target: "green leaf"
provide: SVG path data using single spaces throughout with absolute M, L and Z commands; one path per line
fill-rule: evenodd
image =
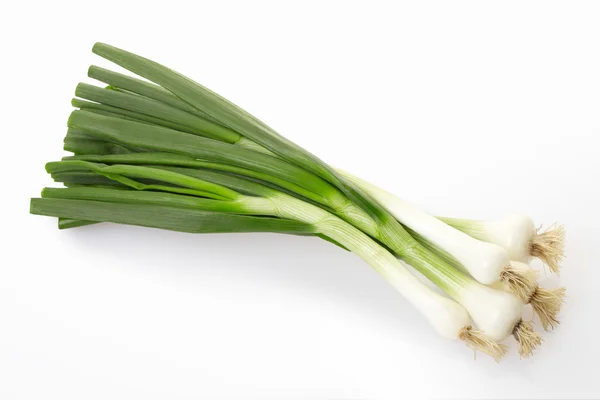
M 186 127 L 186 131 L 192 133 L 208 137 L 228 143 L 236 143 L 241 139 L 241 135 L 229 129 L 198 116 L 179 109 L 175 107 L 141 96 L 98 87 L 83 83 L 77 85 L 75 94 L 79 97 L 85 99 L 95 102 L 145 115 L 152 117 L 156 120 L 162 120 Z
M 102 139 L 129 147 L 138 147 L 161 152 L 168 152 L 187 156 L 206 161 L 240 167 L 240 171 L 245 170 L 250 170 L 261 174 L 261 178 L 271 176 L 279 178 L 278 184 L 288 182 L 293 184 L 285 187 L 294 190 L 297 186 L 305 189 L 300 194 L 313 200 L 333 208 L 347 203 L 345 196 L 333 186 L 315 175 L 299 167 L 276 157 L 236 146 L 158 126 L 149 125 L 121 119 L 97 115 L 80 110 L 72 112 L 68 122 L 68 126 Z
M 90 171 L 95 172 L 139 190 L 162 190 L 195 195 L 205 197 L 221 200 L 225 199 L 234 200 L 240 197 L 238 193 L 226 187 L 186 175 L 167 170 L 142 166 L 119 164 L 109 166 L 101 164 L 78 160 L 63 160 L 65 161 L 52 162 L 46 163 L 46 169 L 48 173 L 54 174 L 63 172 L 84 171 Z M 147 185 L 129 178 L 136 178 L 149 179 L 191 189 L 187 190 L 174 187 L 167 187 L 159 185 Z
M 75 107 L 90 112 L 111 117 L 124 119 L 137 122 L 157 125 L 184 132 L 206 136 L 203 134 L 198 132 L 191 128 L 175 123 L 157 118 L 147 115 L 134 112 L 128 110 L 110 106 L 105 104 L 101 104 L 75 98 L 72 98 L 71 104 Z
M 122 188 L 127 187 L 124 184 L 93 172 L 75 171 L 69 172 L 52 173 L 51 176 L 55 182 L 63 182 L 66 186 L 79 185 L 92 185 L 113 186 Z
M 146 152 L 146 149 L 125 146 L 99 138 L 95 137 L 77 129 L 68 128 L 64 141 L 65 145 L 68 143 L 70 147 L 81 152 L 80 155 L 103 154 L 130 154 L 136 152 Z M 97 151 L 93 152 L 94 148 Z M 83 151 L 87 151 L 84 154 Z M 75 153 L 79 152 L 73 151 Z
M 143 96 L 164 103 L 207 119 L 210 119 L 211 117 L 178 98 L 165 89 L 155 84 L 99 67 L 95 66 L 90 66 L 88 73 L 89 77 L 100 81 L 110 85 L 112 90 L 122 91 L 123 90 Z
M 298 186 L 283 179 L 269 175 L 239 167 L 223 164 L 197 160 L 191 157 L 171 153 L 149 152 L 143 153 L 121 154 L 99 154 L 83 155 L 64 157 L 63 160 L 83 160 L 111 164 L 155 165 L 183 167 L 206 170 L 223 171 L 256 181 L 264 186 L 268 186 L 276 190 L 291 194 L 311 202 L 314 204 L 319 204 L 323 207 L 328 207 L 310 198 L 315 195 Z M 317 198 L 322 201 L 321 197 Z
M 71 152 L 77 155 L 98 154 L 122 154 L 134 152 L 134 151 L 120 145 L 100 140 L 69 138 L 65 138 L 63 147 L 65 151 Z
M 86 186 L 76 186 L 78 187 L 60 188 L 45 188 L 42 192 L 42 198 L 56 198 L 80 200 L 88 200 L 118 203 L 137 204 L 147 204 L 171 206 L 181 208 L 190 208 L 199 210 L 223 212 L 242 214 L 248 214 L 243 204 L 239 202 L 215 200 L 186 195 L 161 192 L 157 191 L 153 192 L 149 191 L 125 190 Z
M 81 200 L 42 198 L 31 199 L 30 210 L 31 214 L 99 222 L 109 222 L 157 228 L 190 233 L 224 233 L 247 232 L 267 232 L 297 234 L 313 234 L 317 232 L 312 225 L 279 218 L 259 217 L 179 208 L 175 207 L 141 204 L 126 204 Z

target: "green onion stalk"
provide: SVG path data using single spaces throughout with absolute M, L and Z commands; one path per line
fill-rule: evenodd
M 73 112 L 69 120 L 65 147 L 76 154 L 64 161 L 108 164 L 104 168 L 116 165 L 178 167 L 226 172 L 262 182 L 317 208 L 334 215 L 380 242 L 398 257 L 414 267 L 466 308 L 480 330 L 491 340 L 500 341 L 512 334 L 518 341 L 521 355 L 527 356 L 542 340 L 521 317 L 523 302 L 512 294 L 482 285 L 421 244 L 377 201 L 360 187 L 314 156 L 283 137 L 254 117 L 211 91 L 162 65 L 108 45 L 97 43 L 93 52 L 155 83 L 149 83 L 94 67 L 89 70 L 90 75 L 108 84 L 109 88 L 94 88 L 89 85 L 79 85 L 75 94 L 85 100 L 74 99 L 74 105 L 81 109 Z M 56 179 L 82 179 L 89 184 L 84 175 L 89 171 L 52 171 Z M 157 185 L 152 183 L 137 182 L 144 185 Z
M 102 115 L 123 118 L 134 121 L 162 126 L 183 132 L 199 135 L 231 144 L 238 145 L 268 154 L 273 154 L 257 143 L 242 136 L 238 133 L 221 125 L 202 111 L 194 112 L 194 108 L 159 86 L 98 67 L 91 66 L 88 71 L 89 76 L 110 85 L 106 89 L 82 83 L 77 86 L 75 95 L 85 100 L 74 98 L 71 104 L 83 110 Z M 508 253 L 499 247 L 473 241 L 462 235 L 454 230 L 444 232 L 443 225 L 436 221 L 430 221 L 431 231 L 436 232 L 434 239 L 450 245 L 450 253 L 457 256 L 467 271 L 478 281 L 485 284 L 491 284 L 499 280 L 507 283 L 509 288 L 522 298 L 533 292 L 535 285 L 535 273 L 521 274 L 528 271 L 513 268 L 509 262 Z M 408 210 L 406 214 L 394 215 L 401 223 L 409 225 L 415 215 Z M 357 182 L 355 177 L 342 173 L 347 178 L 360 185 L 365 182 Z M 422 218 L 416 220 L 418 227 L 427 227 Z M 369 193 L 378 200 L 378 192 Z M 367 192 L 369 188 L 362 185 Z M 259 124 L 268 129 L 263 123 Z
M 270 154 L 271 152 L 255 142 L 244 137 L 238 133 L 219 124 L 218 120 L 212 118 L 206 113 L 194 107 L 157 85 L 91 65 L 88 71 L 88 76 L 108 84 L 108 88 L 101 88 L 82 83 L 77 86 L 75 95 L 88 101 L 74 98 L 72 104 L 80 109 L 107 116 L 121 117 L 134 121 L 158 125 L 189 133 L 195 134 Z M 465 269 L 478 281 L 485 284 L 492 284 L 499 280 L 507 283 L 509 288 L 523 299 L 535 289 L 535 274 L 530 271 L 514 268 L 510 264 L 507 252 L 495 246 L 487 245 L 463 238 L 461 243 L 459 232 L 444 232 L 443 227 L 435 226 L 435 220 L 431 228 L 438 233 L 436 239 L 452 244 L 449 250 L 451 254 L 457 255 Z M 409 224 L 412 219 L 409 212 L 407 222 L 403 215 L 394 215 L 402 223 Z M 428 227 L 422 220 L 417 220 L 419 227 Z M 266 130 L 270 129 L 260 121 L 253 119 Z M 371 194 L 378 200 L 377 192 Z M 342 173 L 346 177 L 356 178 Z

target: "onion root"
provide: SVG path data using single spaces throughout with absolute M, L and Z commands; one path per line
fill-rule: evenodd
M 530 297 L 529 302 L 540 319 L 543 328 L 547 331 L 554 329 L 561 322 L 557 319 L 557 315 L 560 311 L 561 307 L 564 302 L 565 292 L 565 288 L 561 287 L 553 289 L 546 289 L 538 287 Z
M 553 273 L 559 274 L 560 263 L 561 263 L 564 257 L 565 237 L 565 230 L 563 225 L 558 225 L 555 223 L 546 230 L 540 233 L 541 229 L 541 225 L 533 235 L 530 240 L 529 247 L 529 252 L 531 256 L 539 258 Z
M 467 346 L 468 346 L 475 351 L 481 351 L 481 352 L 491 356 L 497 363 L 505 355 L 508 349 L 506 345 L 497 343 L 497 342 L 487 337 L 478 330 L 474 330 L 470 325 L 466 327 L 462 328 L 459 334 L 459 339 L 465 342 Z
M 521 357 L 528 358 L 538 346 L 542 343 L 543 339 L 538 333 L 534 331 L 532 326 L 530 322 L 525 321 L 521 319 L 515 326 L 512 333 L 518 344 L 518 351 Z

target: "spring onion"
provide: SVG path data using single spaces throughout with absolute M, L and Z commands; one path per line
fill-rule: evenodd
M 131 154 L 96 156 L 76 156 L 71 159 L 93 160 L 105 163 L 143 163 L 149 165 L 166 164 L 191 167 L 223 169 L 223 163 L 240 164 L 244 154 L 251 152 L 256 159 L 280 163 L 284 161 L 270 156 L 222 143 L 211 141 L 205 145 L 195 144 L 207 142 L 203 138 L 154 126 L 150 127 L 135 122 L 94 115 L 81 111 L 74 111 L 69 121 L 69 126 L 83 131 L 93 136 L 110 140 L 118 144 L 176 152 L 180 155 L 150 152 Z M 420 245 L 406 233 L 403 237 L 395 239 L 395 248 L 404 250 L 395 254 L 421 272 L 467 309 L 480 329 L 493 340 L 499 341 L 514 333 L 521 335 L 518 339 L 524 355 L 536 347 L 526 344 L 531 336 L 535 342 L 539 337 L 531 332 L 529 326 L 523 325 L 521 331 L 513 328 L 519 323 L 523 305 L 515 298 L 504 293 L 496 294 L 471 279 L 420 247 Z M 376 230 L 376 224 L 364 214 L 349 213 L 347 207 L 341 207 L 335 203 L 349 204 L 349 200 L 344 198 L 341 192 L 331 191 L 340 199 L 336 201 L 326 200 L 332 195 L 324 195 L 320 200 L 323 205 L 332 207 L 348 220 L 357 223 L 357 215 L 361 217 L 360 223 L 368 233 Z M 262 164 L 253 164 L 247 163 L 235 173 L 246 175 L 249 170 L 260 168 L 262 179 L 273 182 L 267 174 L 276 172 L 269 168 L 262 168 Z M 498 314 L 493 317 L 479 306 L 490 301 L 494 308 L 508 310 L 503 314 Z M 226 147 L 236 150 L 240 156 L 235 160 L 227 160 L 223 158 L 222 153 Z M 288 181 L 303 183 L 295 178 L 293 173 L 280 176 Z M 220 162 L 220 164 L 208 163 L 189 157 L 198 157 Z M 471 289 L 479 294 L 474 297 L 469 293 Z M 314 185 L 315 191 L 325 192 Z M 209 144 L 214 151 L 207 152 Z M 312 196 L 313 200 L 319 201 L 318 197 Z M 293 190 L 293 186 L 288 185 L 287 189 Z M 329 186 L 322 187 L 332 190 Z M 231 155 L 231 149 L 226 152 Z
M 541 342 L 541 338 L 522 317 L 525 290 L 533 294 L 537 286 L 526 279 L 526 269 L 512 268 L 506 250 L 497 245 L 476 240 L 434 218 L 414 213 L 400 217 L 361 183 L 341 173 L 285 138 L 253 116 L 215 93 L 162 65 L 109 45 L 98 43 L 92 48 L 95 53 L 150 81 L 144 81 L 97 67 L 90 67 L 88 75 L 110 86 L 103 88 L 85 84 L 78 85 L 73 105 L 78 108 L 69 118 L 64 147 L 75 155 L 46 165 L 54 180 L 66 184 L 66 189 L 45 189 L 41 199 L 32 200 L 32 212 L 59 217 L 59 228 L 69 228 L 97 222 L 114 222 L 178 230 L 177 220 L 171 225 L 162 219 L 153 219 L 147 211 L 158 206 L 177 218 L 192 210 L 207 221 L 204 228 L 195 228 L 197 232 L 267 231 L 317 235 L 359 255 L 415 305 L 442 336 L 464 340 L 468 345 L 499 358 L 506 350 L 498 342 L 511 335 L 518 341 L 520 355 L 527 357 Z M 443 290 L 452 300 L 435 293 L 418 281 L 397 259 L 406 262 Z M 485 286 L 496 281 L 506 282 L 511 291 Z M 298 228 L 273 222 L 278 220 L 304 224 Z M 180 230 L 194 232 L 187 224 Z M 471 317 L 479 330 L 471 326 Z

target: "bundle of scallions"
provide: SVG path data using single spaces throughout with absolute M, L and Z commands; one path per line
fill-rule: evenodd
M 65 188 L 45 188 L 40 198 L 31 199 L 31 213 L 57 217 L 61 230 L 101 222 L 137 225 L 193 233 L 242 232 L 269 232 L 317 236 L 356 254 L 381 275 L 420 311 L 438 333 L 447 338 L 461 340 L 470 347 L 499 359 L 506 353 L 508 347 L 500 342 L 513 335 L 521 357 L 528 357 L 543 341 L 530 322 L 521 318 L 525 305 L 530 303 L 545 330 L 554 329 L 564 295 L 564 288 L 544 289 L 537 285 L 538 272 L 527 265 L 530 259 L 537 256 L 555 273 L 563 256 L 564 234 L 562 226 L 554 226 L 544 232 L 535 229 L 531 218 L 518 215 L 495 221 L 478 221 L 430 216 L 395 196 L 341 170 L 334 168 L 282 136 L 250 114 L 206 88 L 160 64 L 106 44 L 96 43 L 93 52 L 145 79 L 140 79 L 93 66 L 88 70 L 88 76 L 106 84 L 101 87 L 82 83 L 77 86 L 72 104 L 77 108 L 69 117 L 64 149 L 75 154 L 45 165 L 47 172 Z M 404 263 L 408 264 L 445 292 L 446 297 L 433 290 L 414 275 Z

